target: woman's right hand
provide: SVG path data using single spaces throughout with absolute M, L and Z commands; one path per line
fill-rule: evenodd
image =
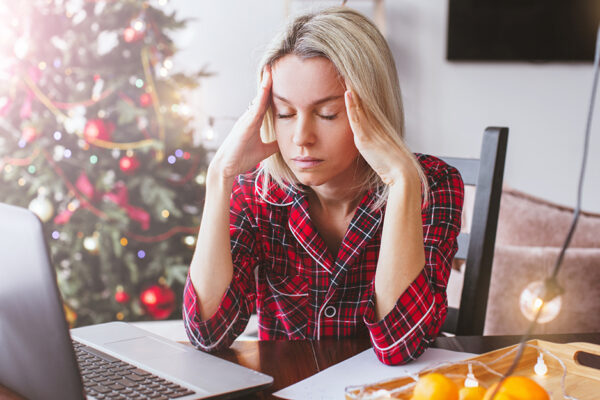
M 278 151 L 278 146 L 276 141 L 268 143 L 263 142 L 260 135 L 260 129 L 271 99 L 272 79 L 270 66 L 266 65 L 264 69 L 260 88 L 255 98 L 248 109 L 237 121 L 223 143 L 219 148 L 209 168 L 223 179 L 227 180 L 235 178 L 236 176 L 249 170 L 268 157 Z

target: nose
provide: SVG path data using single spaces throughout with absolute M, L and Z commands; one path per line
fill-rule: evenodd
M 294 132 L 292 140 L 295 145 L 300 146 L 305 146 L 313 144 L 315 141 L 316 136 L 315 135 L 313 123 L 311 118 L 306 116 L 298 115 L 297 122 L 294 128 Z

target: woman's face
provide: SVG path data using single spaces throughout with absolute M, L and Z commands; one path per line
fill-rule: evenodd
M 352 131 L 347 116 L 344 98 L 345 89 L 333 64 L 327 59 L 320 57 L 301 59 L 294 55 L 287 55 L 276 62 L 272 68 L 273 86 L 272 84 L 274 125 L 279 148 L 285 162 L 302 184 L 313 187 L 325 184 L 346 186 L 354 184 L 359 153 L 354 143 Z

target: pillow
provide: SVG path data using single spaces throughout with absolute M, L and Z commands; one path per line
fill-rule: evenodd
M 573 218 L 573 210 L 509 188 L 504 188 L 502 194 L 496 240 L 497 244 L 509 245 L 562 247 Z M 585 248 L 600 248 L 600 214 L 584 213 L 580 215 L 570 246 Z

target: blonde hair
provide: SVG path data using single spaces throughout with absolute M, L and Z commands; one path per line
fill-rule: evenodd
M 303 59 L 321 57 L 328 59 L 336 68 L 342 82 L 347 82 L 359 98 L 363 111 L 379 133 L 390 137 L 413 163 L 419 174 L 422 184 L 424 198 L 427 198 L 427 179 L 417 159 L 404 143 L 404 115 L 399 83 L 394 60 L 386 41 L 373 23 L 359 12 L 346 7 L 332 7 L 313 13 L 302 15 L 291 21 L 287 28 L 274 38 L 267 50 L 259 66 L 259 83 L 265 65 L 273 65 L 284 56 L 294 55 Z M 283 188 L 290 186 L 301 190 L 293 173 L 283 160 L 282 155 L 278 152 L 262 162 L 259 172 L 263 179 L 263 190 L 266 191 L 272 180 Z M 381 195 L 374 208 L 379 208 L 386 202 L 389 189 L 373 169 L 363 160 L 367 168 L 367 175 L 360 189 L 365 191 L 370 190 L 381 191 Z M 262 138 L 266 143 L 275 140 L 273 113 L 269 107 L 264 119 L 261 132 Z

